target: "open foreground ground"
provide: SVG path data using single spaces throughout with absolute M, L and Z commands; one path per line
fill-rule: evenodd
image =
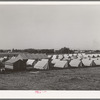
M 36 73 L 30 73 L 29 71 L 19 72 L 8 73 L 4 74 L 0 74 L 0 90 L 100 90 L 100 67 L 93 67 L 89 68 L 80 68 L 66 69 L 52 70 L 44 71 L 40 71 Z

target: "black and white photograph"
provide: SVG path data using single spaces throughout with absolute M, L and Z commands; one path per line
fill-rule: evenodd
M 92 4 L 93 5 L 66 4 L 60 5 L 53 4 L 44 5 L 46 4 L 41 5 L 39 4 L 35 5 L 21 4 L 10 5 L 4 4 L 0 4 L 0 90 L 36 90 L 37 93 L 41 93 L 37 90 L 65 90 L 100 90 L 100 2 L 98 5 Z

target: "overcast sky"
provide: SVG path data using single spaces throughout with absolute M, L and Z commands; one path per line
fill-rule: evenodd
M 58 49 L 62 47 L 68 47 L 74 49 L 100 49 L 100 6 L 96 6 L 80 5 L 64 5 L 61 6 L 57 5 L 56 6 L 54 5 L 50 6 L 46 5 L 39 5 L 35 6 L 29 5 L 19 5 L 14 6 L 8 5 L 0 5 L 0 49 L 13 49 L 11 48 L 19 49 L 32 48 L 39 49 L 43 48 L 48 49 L 55 48 L 53 49 Z

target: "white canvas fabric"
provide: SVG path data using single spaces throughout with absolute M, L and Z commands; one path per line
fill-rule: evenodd
M 33 64 L 35 60 L 29 59 L 28 60 L 26 63 L 26 65 L 32 65 Z
M 100 59 L 97 59 L 97 57 L 94 61 L 96 65 L 100 65 Z
M 68 61 L 60 61 L 56 62 L 57 63 L 53 66 L 55 67 L 60 68 L 67 68 L 68 66 Z
M 90 57 L 92 57 L 94 55 L 92 54 L 86 54 Z
M 93 60 L 91 59 L 82 59 L 82 61 L 85 67 L 86 66 L 92 66 L 93 62 Z
M 65 59 L 66 58 L 69 57 L 68 54 L 64 54 Z
M 0 58 L 0 61 L 3 61 L 4 59 L 5 58 Z
M 19 60 L 21 59 L 17 59 L 17 56 L 16 58 L 7 60 L 5 63 L 6 64 L 12 64 L 18 61 Z
M 28 59 L 24 53 L 20 54 L 15 58 L 17 59 L 24 60 Z
M 87 54 L 83 53 L 82 53 L 83 56 Z
M 11 59 L 15 59 L 17 57 L 12 56 L 14 57 L 11 57 Z
M 100 57 L 100 54 L 98 54 L 99 55 Z
M 82 59 L 84 58 L 82 57 L 77 57 L 77 59 L 81 60 Z
M 74 54 L 72 55 L 77 56 L 77 54 Z
M 71 67 L 78 67 L 82 66 L 82 64 L 81 60 L 77 59 L 72 59 L 74 60 L 71 60 L 69 64 L 70 64 Z
M 4 56 L 4 59 L 7 59 L 7 56 Z
M 98 54 L 94 54 L 95 57 L 98 57 L 100 55 Z
M 79 58 L 83 58 L 83 55 L 79 53 L 77 57 Z
M 64 54 L 64 56 L 63 60 L 68 60 L 68 56 L 69 58 L 68 54 Z
M 37 69 L 49 69 L 48 62 L 49 61 L 39 61 L 35 64 L 34 68 Z
M 78 53 L 78 56 L 82 56 L 82 54 L 80 53 Z
M 95 58 L 95 54 L 90 54 L 91 59 L 94 55 Z
M 96 57 L 94 58 L 92 58 L 90 59 L 94 61 L 100 59 Z
M 44 61 L 48 62 L 50 60 L 48 59 L 43 59 L 40 61 Z
M 14 69 L 12 65 L 5 65 L 5 68 L 8 69 L 12 69 L 13 70 Z
M 74 60 L 72 59 L 77 59 L 77 57 L 76 56 L 72 56 L 71 59 Z
M 59 59 L 54 59 L 50 62 L 53 64 L 54 64 L 59 61 L 61 60 Z
M 56 59 L 57 55 L 53 55 L 52 58 L 52 59 Z
M 58 59 L 62 59 L 63 57 L 63 55 L 58 55 Z
M 69 54 L 70 58 L 72 55 L 73 54 Z
M 65 61 L 69 59 L 64 57 L 62 60 L 63 61 Z
M 86 54 L 83 55 L 84 58 L 88 58 L 88 55 Z
M 48 58 L 51 58 L 52 56 L 53 55 L 48 55 Z

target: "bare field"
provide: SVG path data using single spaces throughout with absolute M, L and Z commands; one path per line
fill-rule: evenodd
M 4 74 L 0 74 L 0 90 L 100 90 L 100 67 L 91 67 L 87 68 L 80 68 L 66 69 L 52 70 L 44 71 L 40 71 L 37 73 L 30 73 L 29 71 L 19 72 L 13 72 Z

